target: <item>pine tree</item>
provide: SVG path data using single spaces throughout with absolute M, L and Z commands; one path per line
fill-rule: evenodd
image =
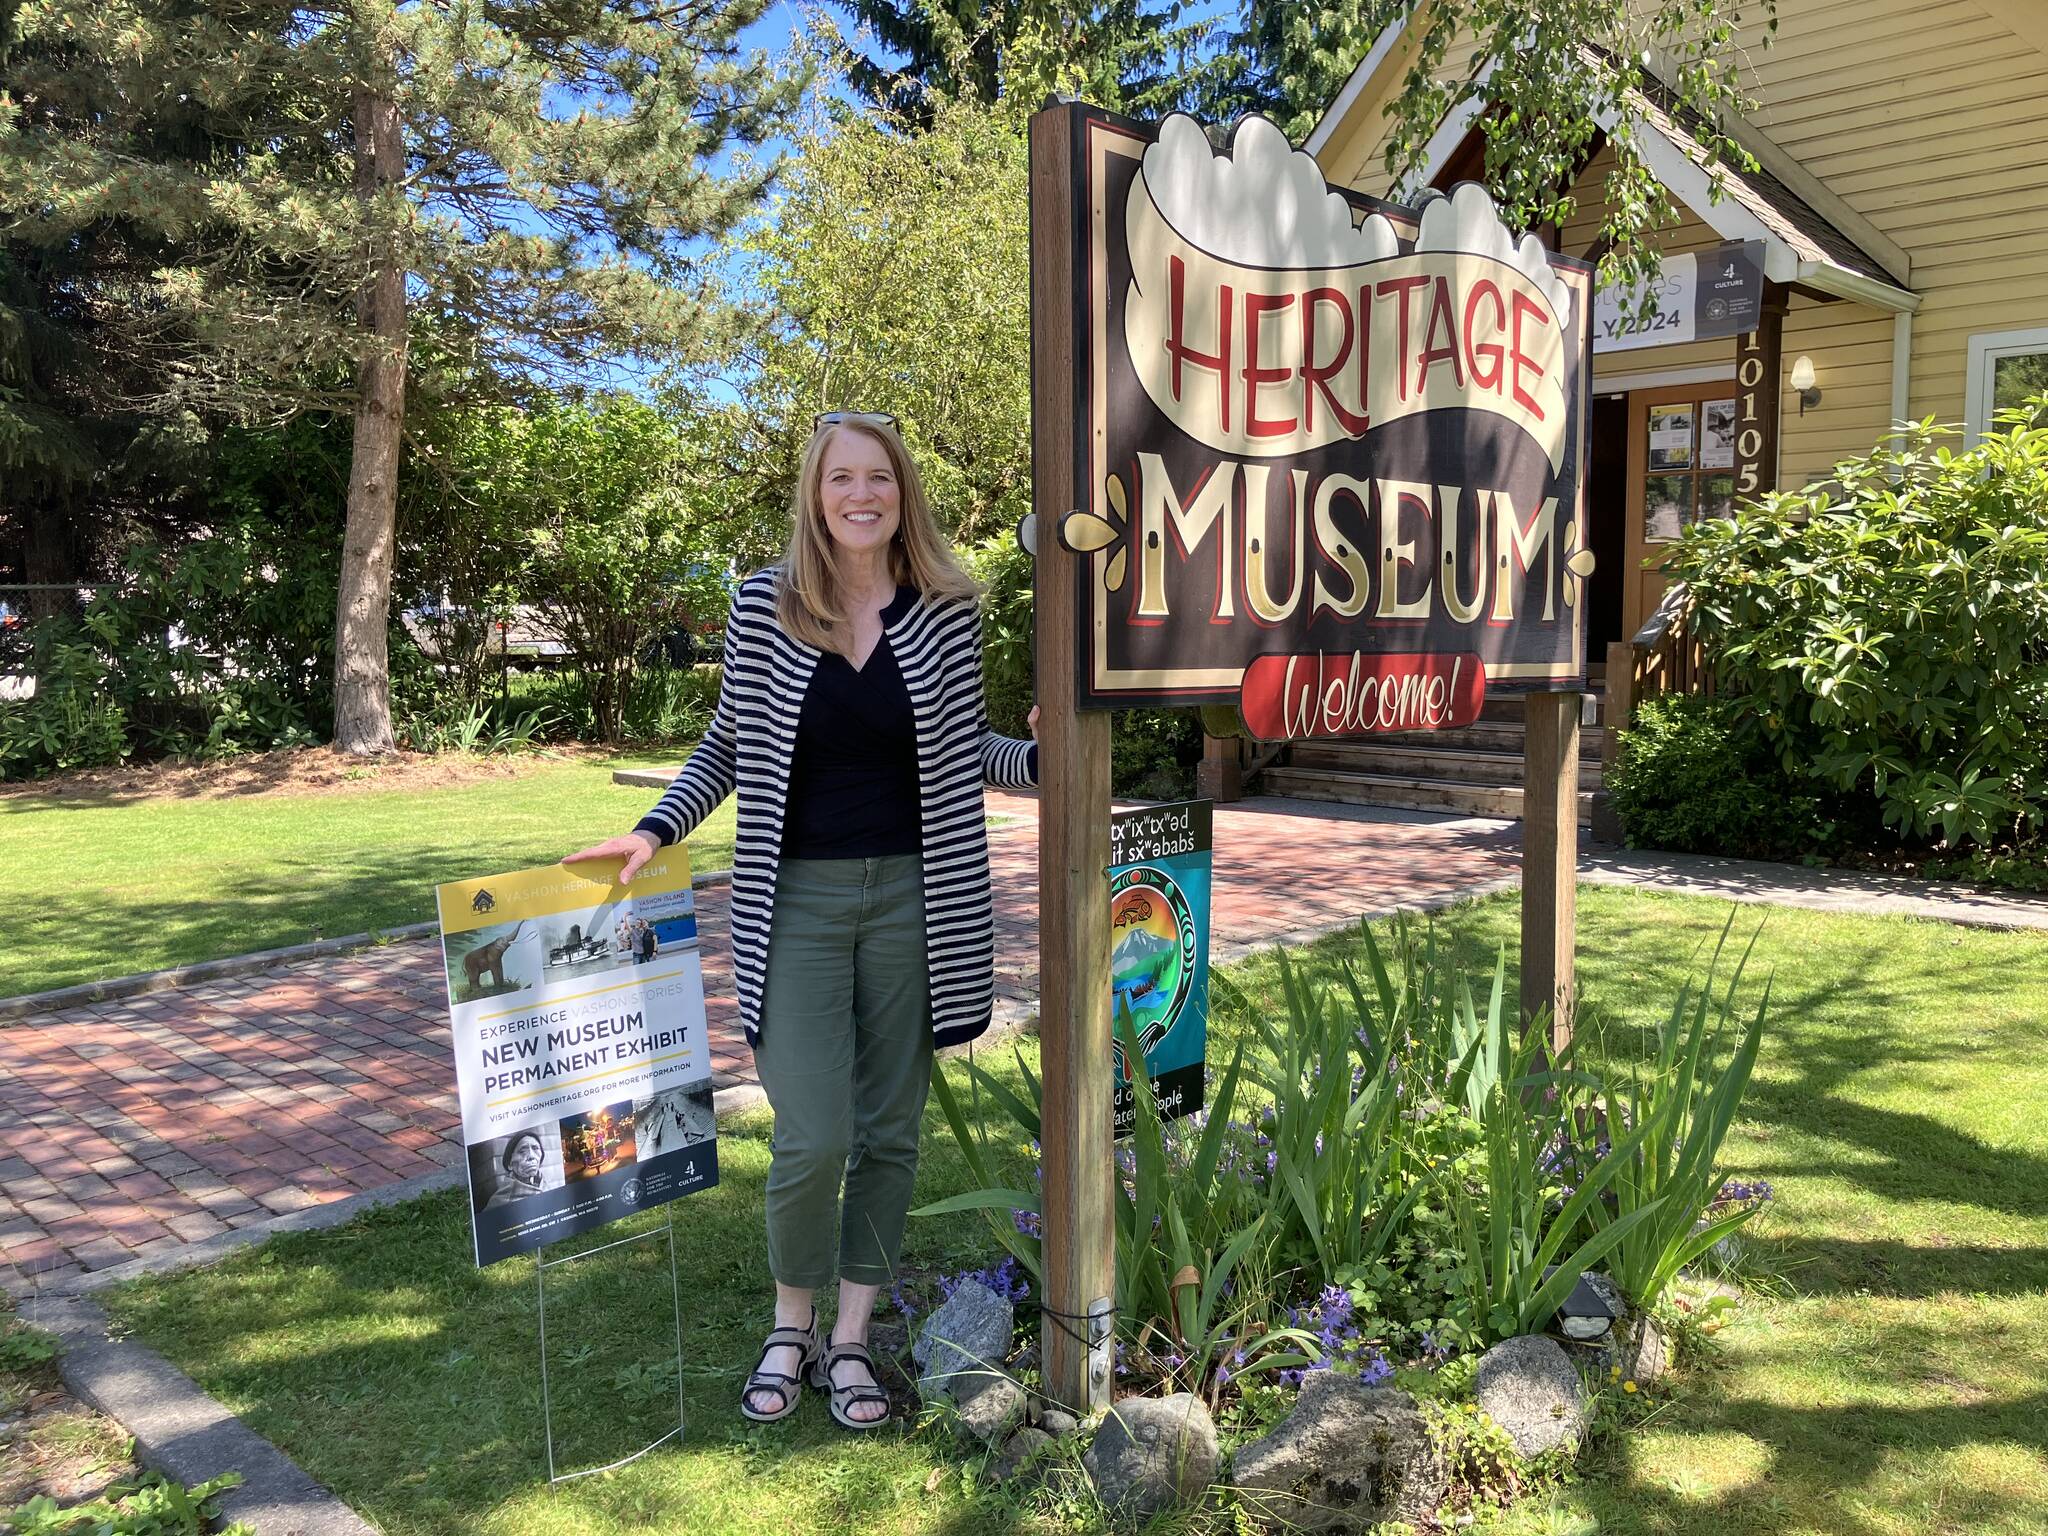
M 846 65 L 854 87 L 881 108 L 916 121 L 930 121 L 926 96 L 993 101 L 1008 90 L 1034 98 L 1047 90 L 1067 91 L 1099 105 L 1141 116 L 1159 115 L 1197 99 L 1208 62 L 1206 45 L 1212 24 L 1184 20 L 1185 0 L 1090 0 L 1078 5 L 1069 0 L 848 0 L 848 8 L 871 33 L 884 59 L 852 54 Z
M 745 154 L 716 169 L 727 149 L 761 144 L 778 130 L 802 83 L 740 53 L 737 38 L 768 0 L 438 0 L 434 5 L 361 0 L 298 6 L 266 0 L 24 0 L 13 30 L 39 63 L 0 94 L 0 236 L 47 242 L 117 219 L 159 233 L 171 253 L 126 316 L 132 353 L 167 365 L 151 408 L 273 423 L 313 409 L 353 418 L 353 455 L 336 622 L 335 741 L 347 751 L 391 749 L 387 639 L 398 474 L 409 388 L 461 379 L 513 394 L 573 383 L 624 358 L 672 356 L 709 334 L 689 242 L 723 236 L 763 192 L 768 170 Z M 233 148 L 199 164 L 146 152 L 155 122 L 184 111 Z M 408 380 L 417 339 L 446 377 Z
M 109 220 L 40 240 L 0 239 L 0 571 L 33 587 L 19 606 L 38 619 L 71 612 L 80 585 L 112 570 L 119 547 L 138 524 L 174 520 L 206 437 L 201 423 L 153 418 L 133 404 L 148 388 L 143 365 L 121 345 L 114 316 L 165 257 L 162 241 L 128 223 Z M 48 72 L 50 47 L 24 47 L 11 24 L 16 7 L 0 3 L 0 98 L 18 93 L 16 81 Z M 160 125 L 154 148 L 163 155 L 204 162 L 218 147 L 196 123 L 173 116 Z M 50 100 L 45 110 L 60 114 L 63 104 Z

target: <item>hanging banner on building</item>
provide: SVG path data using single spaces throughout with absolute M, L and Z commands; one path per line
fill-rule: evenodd
M 1262 118 L 1241 120 L 1220 153 L 1194 118 L 1171 115 L 1153 130 L 1095 108 L 1074 107 L 1073 209 L 1086 282 L 1039 326 L 1067 326 L 1083 417 L 1074 445 L 1085 503 L 1062 519 L 1056 534 L 1075 553 L 1080 594 L 1079 701 L 1083 707 L 1236 703 L 1258 735 L 1309 736 L 1442 728 L 1470 719 L 1487 691 L 1573 686 L 1586 675 L 1579 592 L 1590 569 L 1581 488 L 1589 374 L 1590 267 L 1508 233 L 1483 189 L 1469 183 L 1408 210 L 1327 185 L 1316 163 Z
M 658 852 L 628 887 L 588 878 L 556 865 L 439 886 L 438 897 L 457 1085 L 472 1199 L 475 1258 L 480 1267 L 563 1239 L 717 1183 L 715 1123 L 695 908 L 686 849 L 675 847 Z
M 1655 307 L 1646 312 L 1615 289 L 1602 289 L 1594 300 L 1594 351 L 1604 353 L 1732 336 L 1755 330 L 1760 322 L 1764 282 L 1762 241 L 1728 242 L 1709 250 L 1664 258 L 1655 287 Z
M 1212 835 L 1212 802 L 1201 800 L 1118 813 L 1111 819 L 1112 865 L 1107 869 L 1111 927 L 1112 1018 L 1128 1010 L 1132 1028 L 1144 1050 L 1143 1064 L 1129 1063 L 1122 1038 L 1115 1040 L 1114 1116 L 1116 1136 L 1128 1135 L 1135 1122 L 1134 1073 L 1140 1066 L 1150 1079 L 1162 1121 L 1194 1113 L 1204 1105 Z

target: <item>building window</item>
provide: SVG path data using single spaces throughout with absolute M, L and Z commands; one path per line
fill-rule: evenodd
M 1991 426 L 1995 411 L 2017 405 L 2030 396 L 2048 393 L 2048 328 L 1978 334 L 1970 338 L 1965 412 L 1966 446 L 1975 446 Z

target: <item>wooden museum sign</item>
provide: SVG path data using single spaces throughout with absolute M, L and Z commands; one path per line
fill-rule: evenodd
M 1071 326 L 1060 352 L 1074 360 L 1076 506 L 1057 528 L 1078 588 L 1077 702 L 1083 709 L 1196 703 L 1237 705 L 1255 737 L 1288 739 L 1455 727 L 1476 719 L 1487 691 L 1575 688 L 1586 678 L 1580 586 L 1591 569 L 1582 486 L 1589 379 L 1590 266 L 1509 234 L 1483 189 L 1470 183 L 1406 209 L 1326 184 L 1316 163 L 1263 118 L 1241 120 L 1223 151 L 1186 115 L 1148 127 L 1093 108 L 1071 107 L 1072 304 L 1037 313 L 1039 326 Z

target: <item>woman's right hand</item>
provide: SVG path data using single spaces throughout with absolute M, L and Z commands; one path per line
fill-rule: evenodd
M 660 844 L 652 833 L 636 830 L 612 838 L 567 856 L 561 862 L 565 864 L 606 859 L 623 858 L 625 862 L 616 877 L 616 884 L 627 884 L 638 870 L 660 849 Z

